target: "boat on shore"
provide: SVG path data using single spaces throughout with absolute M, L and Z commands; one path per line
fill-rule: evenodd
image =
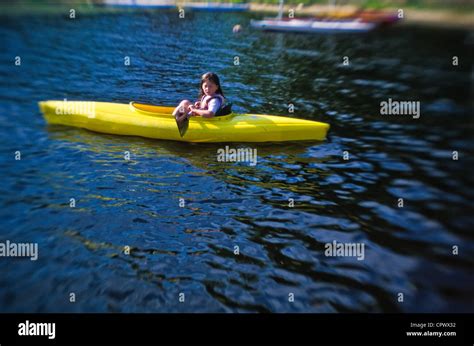
M 304 33 L 358 33 L 371 31 L 377 27 L 377 23 L 365 22 L 359 19 L 341 20 L 328 20 L 306 19 L 288 19 L 268 18 L 263 20 L 251 20 L 251 26 L 257 29 L 267 31 L 295 32 Z
M 396 12 L 390 11 L 370 9 L 360 9 L 349 11 L 347 10 L 333 9 L 327 11 L 321 12 L 315 15 L 315 19 L 320 20 L 354 20 L 358 19 L 364 22 L 373 23 L 379 25 L 390 25 L 397 22 L 401 19 Z
M 257 29 L 267 31 L 293 32 L 308 33 L 363 33 L 371 31 L 379 27 L 392 24 L 399 20 L 399 18 L 396 13 L 384 11 L 359 9 L 353 10 L 342 9 L 334 6 L 327 10 L 312 17 L 304 18 L 283 18 L 283 12 L 284 0 L 280 0 L 278 14 L 276 18 L 265 18 L 262 20 L 251 20 L 251 26 Z

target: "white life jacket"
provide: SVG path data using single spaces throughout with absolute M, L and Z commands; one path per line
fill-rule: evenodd
M 208 104 L 212 99 L 216 98 L 220 99 L 221 103 L 220 102 L 219 110 L 225 103 L 225 99 L 222 95 L 218 94 L 215 94 L 211 96 L 204 95 L 201 99 L 200 102 L 200 109 L 203 110 L 208 110 Z

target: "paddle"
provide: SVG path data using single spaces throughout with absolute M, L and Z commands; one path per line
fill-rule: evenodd
M 189 126 L 189 117 L 191 116 L 192 112 L 187 113 L 183 113 L 179 112 L 175 115 L 175 119 L 178 127 L 179 132 L 181 137 L 183 137 L 187 131 L 187 130 Z

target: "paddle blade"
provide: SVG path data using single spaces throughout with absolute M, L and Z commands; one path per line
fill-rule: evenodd
M 181 137 L 183 137 L 185 134 L 189 126 L 189 119 L 186 113 L 177 113 L 175 117 L 179 132 Z

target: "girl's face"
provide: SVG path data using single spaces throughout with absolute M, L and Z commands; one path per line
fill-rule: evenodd
M 203 92 L 207 95 L 211 95 L 215 94 L 218 89 L 218 86 L 213 82 L 209 80 L 205 80 L 202 84 L 202 88 Z

